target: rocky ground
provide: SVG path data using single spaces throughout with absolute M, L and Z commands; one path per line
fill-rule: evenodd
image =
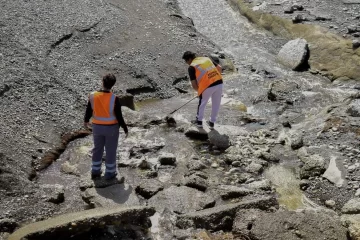
M 0 90 L 1 121 L 0 150 L 0 183 L 1 215 L 10 217 L 14 215 L 7 210 L 9 203 L 16 204 L 18 209 L 27 209 L 17 219 L 28 219 L 44 207 L 28 208 L 30 202 L 38 200 L 31 200 L 38 189 L 31 181 L 35 176 L 43 156 L 60 143 L 60 138 L 62 134 L 81 128 L 88 93 L 100 87 L 101 76 L 107 72 L 114 72 L 118 79 L 115 89 L 117 93 L 129 93 L 138 98 L 147 98 L 152 97 L 165 98 L 180 94 L 176 88 L 186 76 L 185 66 L 181 59 L 184 50 L 189 49 L 196 51 L 213 52 L 215 46 L 196 32 L 190 20 L 178 14 L 171 4 L 158 1 L 148 2 L 146 8 L 141 1 L 124 2 L 120 1 L 93 1 L 60 3 L 56 1 L 14 1 L 1 3 L 0 32 L 1 36 L 0 53 L 0 71 L 1 75 Z M 59 155 L 55 152 L 55 158 Z
M 331 83 L 328 78 L 305 71 L 297 72 L 279 63 L 277 55 L 286 39 L 258 29 L 230 8 L 226 1 L 210 0 L 190 1 L 186 0 L 172 1 L 152 0 L 145 6 L 139 1 L 110 1 L 74 3 L 36 2 L 16 2 L 2 3 L 1 31 L 1 73 L 5 79 L 0 92 L 3 118 L 1 140 L 0 237 L 5 239 L 15 230 L 28 223 L 46 220 L 13 233 L 10 240 L 22 236 L 54 237 L 53 232 L 77 234 L 73 239 L 212 239 L 360 239 L 359 158 L 360 114 L 358 86 L 355 82 Z M 156 97 L 164 100 L 150 100 L 137 103 L 138 112 L 123 107 L 124 117 L 130 127 L 130 136 L 120 141 L 118 151 L 118 178 L 113 181 L 98 180 L 92 181 L 89 174 L 92 140 L 88 133 L 78 134 L 81 138 L 63 136 L 63 145 L 59 145 L 61 133 L 73 131 L 81 127 L 87 93 L 98 86 L 101 75 L 108 71 L 114 71 L 119 80 L 115 91 L 134 95 L 136 100 Z M 186 67 L 180 59 L 184 48 L 205 53 L 216 52 L 222 63 L 224 55 L 232 60 L 238 72 L 224 74 L 225 88 L 221 112 L 215 131 L 196 129 L 191 124 L 197 104 L 195 100 L 175 114 L 176 127 L 169 127 L 164 119 L 166 114 L 193 97 L 186 80 Z M 260 9 L 280 14 L 291 2 L 286 2 L 275 5 L 263 1 L 254 3 Z M 45 170 L 36 172 L 44 161 L 44 156 L 60 157 Z M 352 23 L 334 13 L 331 20 L 341 27 Z M 151 228 L 148 220 L 138 222 L 128 219 L 129 213 L 144 219 L 150 216 Z M 108 216 L 96 215 L 102 207 L 114 209 Z M 74 211 L 73 222 L 60 215 Z M 348 6 L 348 14 L 357 10 L 359 3 Z M 305 2 L 303 14 L 316 3 Z M 83 230 L 87 222 L 93 226 L 92 231 Z M 321 14 L 332 14 L 333 8 L 329 8 Z M 18 4 L 25 4 L 27 8 L 17 8 Z M 38 228 L 49 225 L 49 231 Z
M 285 0 L 285 1 L 252 0 L 248 1 L 255 5 L 254 9 L 259 10 L 283 17 L 291 20 L 300 19 L 304 23 L 320 25 L 329 29 L 347 38 L 358 39 L 360 36 L 360 27 L 359 23 L 360 15 L 360 6 L 359 1 L 353 0 L 338 0 L 316 1 L 305 1 L 300 0 L 292 1 Z

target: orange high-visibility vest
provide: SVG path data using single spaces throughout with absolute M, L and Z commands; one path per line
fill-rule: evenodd
M 118 123 L 118 122 L 114 113 L 115 100 L 116 96 L 113 93 L 109 92 L 100 92 L 96 91 L 96 92 L 91 93 L 89 98 L 93 110 L 92 123 L 96 124 L 105 125 L 110 125 Z
M 210 58 L 204 57 L 198 57 L 194 59 L 190 65 L 194 67 L 195 69 L 196 78 L 198 86 L 198 95 L 200 96 L 204 90 L 208 88 L 211 84 L 217 81 L 222 79 L 221 73 L 218 70 L 213 63 Z

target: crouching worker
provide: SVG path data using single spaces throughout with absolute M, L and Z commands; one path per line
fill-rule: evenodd
M 101 176 L 102 157 L 104 152 L 104 146 L 106 151 L 106 159 L 105 164 L 106 168 L 105 175 L 105 179 L 109 180 L 116 177 L 117 173 L 116 157 L 119 135 L 119 127 L 122 126 L 127 138 L 128 134 L 128 129 L 124 121 L 121 110 L 121 106 L 119 98 L 112 93 L 111 89 L 116 82 L 116 77 L 112 74 L 106 74 L 102 80 L 102 90 L 93 92 L 89 95 L 89 99 L 84 119 L 84 124 L 85 128 L 90 128 L 90 125 L 92 125 L 94 146 L 92 153 L 92 164 L 91 175 L 92 179 L 96 178 Z M 92 124 L 88 122 L 92 116 Z

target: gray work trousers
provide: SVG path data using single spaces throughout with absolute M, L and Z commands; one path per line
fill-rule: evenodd
M 104 151 L 104 146 L 106 151 L 106 157 L 105 166 L 106 166 L 105 177 L 106 175 L 110 176 L 116 174 L 116 155 L 118 143 L 119 135 L 119 124 L 112 125 L 106 126 L 108 125 L 102 125 L 92 124 L 93 133 L 94 147 L 92 153 L 92 174 L 98 174 L 101 172 L 102 158 Z

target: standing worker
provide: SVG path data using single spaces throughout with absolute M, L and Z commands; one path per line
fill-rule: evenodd
M 106 159 L 105 163 L 106 169 L 104 178 L 108 180 L 116 177 L 117 174 L 116 169 L 116 157 L 119 135 L 119 127 L 122 126 L 127 138 L 128 134 L 128 129 L 124 121 L 121 110 L 121 106 L 119 98 L 114 95 L 111 91 L 111 89 L 116 82 L 116 77 L 112 74 L 106 74 L 102 80 L 102 90 L 93 92 L 90 94 L 84 119 L 84 126 L 89 129 L 90 125 L 89 121 L 92 116 L 92 125 L 94 145 L 92 153 L 92 161 L 91 178 L 93 179 L 101 176 L 102 157 L 104 152 L 104 146 L 106 151 Z
M 198 128 L 203 128 L 202 122 L 204 117 L 204 112 L 208 101 L 211 97 L 212 103 L 212 108 L 210 121 L 207 122 L 211 130 L 214 129 L 214 124 L 215 124 L 220 107 L 222 95 L 223 87 L 223 82 L 221 74 L 222 71 L 221 66 L 214 62 L 208 57 L 196 57 L 196 54 L 190 51 L 186 51 L 182 57 L 189 66 L 188 71 L 191 82 L 193 89 L 197 91 L 199 98 L 199 103 L 197 112 L 197 116 L 195 122 Z

